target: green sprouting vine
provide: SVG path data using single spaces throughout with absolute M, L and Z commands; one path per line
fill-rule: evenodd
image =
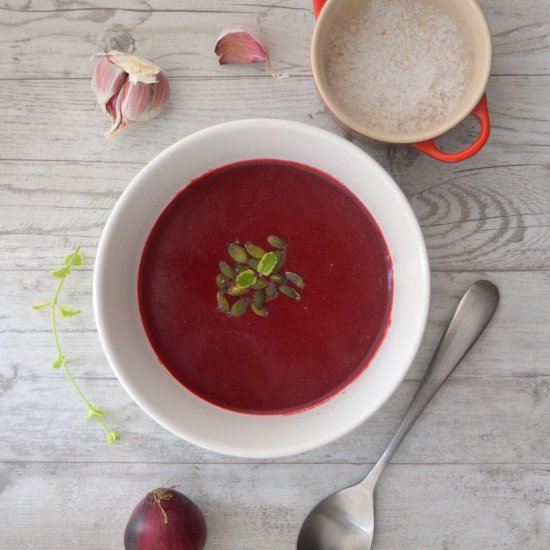
M 92 418 L 96 419 L 106 432 L 108 444 L 114 444 L 119 438 L 119 434 L 113 431 L 108 427 L 103 418 L 106 413 L 106 411 L 92 405 L 79 386 L 73 376 L 67 364 L 67 356 L 63 353 L 61 349 L 57 328 L 56 317 L 67 318 L 76 316 L 80 314 L 80 310 L 64 305 L 59 304 L 58 300 L 62 289 L 66 279 L 74 270 L 82 267 L 84 258 L 79 245 L 73 253 L 65 257 L 63 266 L 51 272 L 54 277 L 59 280 L 52 300 L 48 302 L 37 304 L 33 306 L 33 310 L 47 310 L 50 312 L 51 324 L 57 355 L 51 366 L 56 369 L 62 368 L 65 372 L 72 384 L 74 388 L 85 404 L 87 408 L 86 420 L 88 421 Z

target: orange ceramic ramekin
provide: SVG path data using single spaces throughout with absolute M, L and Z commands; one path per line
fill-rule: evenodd
M 422 0 L 446 12 L 455 21 L 468 49 L 469 69 L 467 89 L 461 104 L 451 117 L 439 122 L 430 128 L 411 133 L 388 133 L 363 125 L 342 109 L 336 100 L 327 79 L 325 68 L 325 58 L 331 35 L 338 29 L 341 21 L 361 4 L 370 0 L 314 0 L 315 13 L 318 18 L 312 40 L 311 55 L 313 76 L 320 96 L 327 109 L 343 126 L 361 136 L 390 144 L 407 144 L 438 160 L 445 162 L 457 162 L 465 160 L 478 153 L 487 142 L 490 132 L 490 122 L 485 91 L 491 67 L 492 53 L 491 37 L 488 25 L 480 7 L 475 0 Z M 477 117 L 481 126 L 480 134 L 475 142 L 463 151 L 452 153 L 445 153 L 436 146 L 435 139 L 461 123 L 470 113 Z

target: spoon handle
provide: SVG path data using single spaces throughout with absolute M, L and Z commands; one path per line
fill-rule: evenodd
M 424 409 L 465 356 L 482 333 L 495 312 L 499 299 L 499 292 L 495 285 L 488 281 L 481 280 L 472 285 L 465 294 L 458 305 L 454 315 L 431 361 L 403 420 L 382 456 L 364 481 L 373 487 L 405 437 Z

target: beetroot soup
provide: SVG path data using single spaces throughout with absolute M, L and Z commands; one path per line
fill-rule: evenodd
M 273 413 L 294 411 L 317 404 L 344 387 L 365 368 L 383 338 L 389 322 L 392 298 L 391 260 L 381 231 L 363 204 L 337 180 L 310 167 L 288 161 L 272 160 L 251 160 L 224 166 L 195 179 L 172 200 L 152 229 L 141 260 L 139 280 L 139 301 L 143 323 L 150 341 L 160 361 L 180 383 L 200 397 L 220 407 L 248 413 Z

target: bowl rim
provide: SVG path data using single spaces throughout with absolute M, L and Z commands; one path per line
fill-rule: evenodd
M 349 433 L 378 411 L 387 401 L 404 379 L 416 355 L 425 331 L 430 303 L 430 275 L 429 262 L 424 239 L 417 219 L 405 195 L 387 171 L 367 153 L 342 137 L 320 128 L 299 122 L 267 118 L 255 118 L 222 123 L 198 131 L 179 140 L 159 153 L 133 177 L 116 202 L 106 223 L 98 245 L 93 275 L 93 308 L 99 339 L 110 366 L 121 384 L 130 397 L 147 415 L 176 436 L 205 449 L 232 456 L 251 458 L 273 458 L 294 455 L 320 447 Z M 175 422 L 169 415 L 161 413 L 133 388 L 132 381 L 126 370 L 117 363 L 110 335 L 105 327 L 105 310 L 101 298 L 105 266 L 105 256 L 117 224 L 125 214 L 126 204 L 134 193 L 139 192 L 140 182 L 148 177 L 168 158 L 193 141 L 206 139 L 214 133 L 251 128 L 260 128 L 264 130 L 272 128 L 285 129 L 319 136 L 353 152 L 359 152 L 384 178 L 403 208 L 407 211 L 415 229 L 415 240 L 420 244 L 419 251 L 423 287 L 417 290 L 423 297 L 419 314 L 420 322 L 411 341 L 408 353 L 401 361 L 403 365 L 399 373 L 392 374 L 392 382 L 387 386 L 377 404 L 356 417 L 354 421 L 337 427 L 316 438 L 305 438 L 302 443 L 282 447 L 278 444 L 268 448 L 218 443 L 209 436 L 200 437 L 186 430 L 184 426 Z M 279 416 L 290 416 L 285 414 L 273 414 L 254 418 L 273 418 Z
M 412 144 L 434 139 L 441 136 L 458 125 L 471 114 L 482 98 L 486 90 L 492 66 L 492 39 L 490 29 L 486 18 L 480 6 L 476 0 L 469 0 L 465 2 L 471 9 L 481 26 L 485 46 L 482 57 L 483 69 L 476 93 L 446 120 L 431 128 L 411 133 L 392 133 L 375 129 L 361 123 L 332 101 L 327 87 L 323 86 L 322 72 L 323 52 L 319 44 L 324 25 L 333 11 L 341 9 L 343 0 L 327 0 L 314 27 L 311 43 L 310 59 L 315 86 L 324 106 L 337 121 L 360 136 L 387 143 L 398 144 Z

